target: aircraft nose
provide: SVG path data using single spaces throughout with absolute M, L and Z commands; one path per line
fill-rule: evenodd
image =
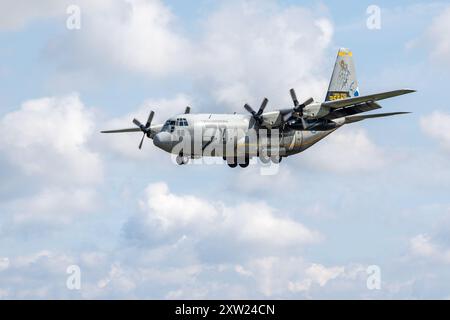
M 173 146 L 173 141 L 172 136 L 170 133 L 166 132 L 160 132 L 154 136 L 153 141 L 154 145 L 168 152 L 170 152 Z

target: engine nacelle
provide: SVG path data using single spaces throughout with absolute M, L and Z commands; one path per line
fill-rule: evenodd
M 267 112 L 262 115 L 263 123 L 263 125 L 269 128 L 276 127 L 280 126 L 282 122 L 282 117 L 280 111 L 273 111 L 271 112 Z
M 313 102 L 304 108 L 303 113 L 305 118 L 310 119 L 315 119 L 323 117 L 330 113 L 330 108 L 326 106 L 323 106 L 322 103 L 318 102 Z

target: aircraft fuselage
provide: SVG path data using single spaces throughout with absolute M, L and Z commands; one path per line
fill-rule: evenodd
M 269 152 L 275 148 L 280 157 L 286 157 L 303 151 L 327 136 L 335 130 L 320 131 L 284 129 L 267 129 L 263 133 L 261 129 L 255 130 L 255 122 L 251 116 L 240 114 L 181 114 L 167 120 L 165 124 L 156 128 L 151 129 L 158 132 L 152 136 L 155 145 L 168 153 L 181 154 L 192 157 L 212 156 L 223 157 L 235 156 L 240 157 L 257 157 L 263 148 L 267 148 Z

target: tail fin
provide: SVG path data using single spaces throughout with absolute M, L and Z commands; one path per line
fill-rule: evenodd
M 352 52 L 348 49 L 340 48 L 337 55 L 336 61 L 327 93 L 325 101 L 337 100 L 359 96 L 359 90 L 355 72 L 355 68 L 353 60 Z

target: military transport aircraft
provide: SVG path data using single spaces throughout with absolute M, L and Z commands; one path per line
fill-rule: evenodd
M 167 152 L 177 155 L 176 161 L 179 165 L 186 164 L 192 159 L 208 156 L 222 157 L 230 167 L 247 167 L 251 158 L 258 157 L 262 163 L 272 162 L 278 163 L 285 157 L 300 153 L 327 136 L 343 125 L 369 119 L 409 113 L 410 112 L 396 112 L 359 115 L 362 113 L 382 108 L 376 101 L 414 92 L 415 90 L 403 89 L 361 96 L 359 90 L 351 51 L 342 47 L 338 52 L 327 94 L 324 102 L 315 102 L 311 97 L 300 104 L 293 88 L 290 92 L 294 107 L 272 111 L 264 112 L 269 99 L 265 98 L 257 112 L 247 104 L 243 106 L 250 114 L 190 114 L 190 107 L 186 107 L 185 112 L 169 119 L 163 124 L 151 124 L 155 112 L 151 111 L 145 124 L 133 118 L 134 128 L 104 131 L 101 133 L 143 132 L 139 147 L 141 149 L 145 137 L 153 139 L 154 145 Z

